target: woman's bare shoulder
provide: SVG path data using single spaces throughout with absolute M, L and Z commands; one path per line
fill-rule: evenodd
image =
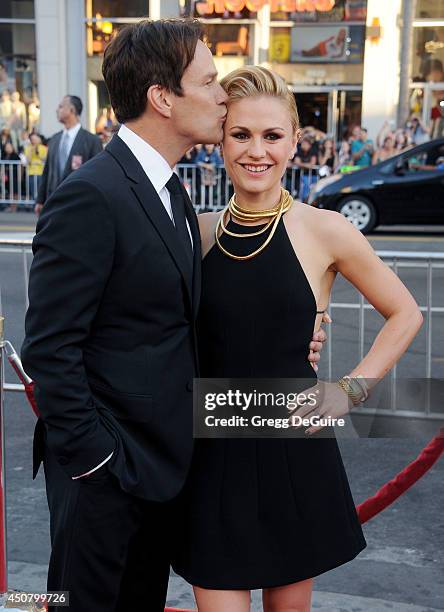
M 215 241 L 214 234 L 215 236 L 215 229 L 221 212 L 210 212 L 206 213 L 202 213 L 198 215 L 198 221 L 202 244 L 202 251 L 203 257 L 210 250 L 213 245 Z
M 219 217 L 221 213 L 219 212 L 208 212 L 202 213 L 197 215 L 202 241 L 204 238 L 204 234 L 210 233 L 214 232 L 215 227 L 217 223 Z
M 308 229 L 315 229 L 322 232 L 330 232 L 336 230 L 338 228 L 338 224 L 341 225 L 345 219 L 339 212 L 325 209 L 320 209 L 309 205 L 300 201 L 295 200 L 291 208 L 286 214 L 292 226 L 302 223 Z

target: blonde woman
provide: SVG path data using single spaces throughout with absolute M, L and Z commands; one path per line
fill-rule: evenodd
M 298 143 L 299 124 L 294 98 L 281 77 L 262 67 L 244 67 L 223 78 L 222 85 L 228 94 L 228 114 L 224 129 L 223 150 L 224 162 L 236 194 L 227 212 L 200 215 L 203 257 L 203 278 L 199 325 L 200 358 L 203 377 L 238 378 L 311 378 L 316 387 L 316 374 L 307 359 L 305 347 L 320 324 L 336 276 L 341 272 L 387 320 L 367 354 L 348 375 L 373 380 L 382 378 L 403 354 L 423 322 L 416 301 L 395 274 L 378 258 L 364 236 L 337 212 L 316 209 L 292 200 L 281 187 L 281 179 Z M 185 485 L 174 569 L 194 586 L 199 612 L 249 612 L 251 589 L 263 589 L 264 611 L 309 611 L 314 577 L 355 558 L 366 546 L 334 433 L 324 438 L 321 428 L 312 426 L 304 439 L 198 439 L 189 477 Z M 347 412 L 352 404 L 342 385 L 325 382 L 326 396 L 319 411 L 324 416 L 337 417 Z M 313 409 L 304 406 L 296 412 L 303 417 Z

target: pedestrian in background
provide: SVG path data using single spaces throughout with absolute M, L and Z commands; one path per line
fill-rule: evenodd
M 313 146 L 313 139 L 305 135 L 298 144 L 297 153 L 294 159 L 294 164 L 300 171 L 298 196 L 302 201 L 306 201 L 312 185 L 317 181 L 317 177 L 315 171 L 318 159 Z
M 411 140 L 414 145 L 419 145 L 424 143 L 430 141 L 430 129 L 426 126 L 424 124 L 420 116 L 415 114 L 414 113 L 406 124 L 406 130 Z
M 57 120 L 65 126 L 63 130 L 57 133 L 50 139 L 46 163 L 43 171 L 42 178 L 35 205 L 35 213 L 39 214 L 46 200 L 62 181 L 73 171 L 81 167 L 81 165 L 93 157 L 103 149 L 102 144 L 99 137 L 90 133 L 81 127 L 80 118 L 83 107 L 81 99 L 73 95 L 67 95 L 60 102 L 57 109 Z
M 352 140 L 351 147 L 352 160 L 357 167 L 366 167 L 371 165 L 373 152 L 374 152 L 373 142 L 368 137 L 368 132 L 364 127 L 360 127 L 359 137 Z M 354 130 L 354 135 L 357 134 L 357 130 Z
M 42 141 L 39 135 L 35 133 L 31 133 L 29 136 L 29 144 L 25 146 L 24 151 L 27 160 L 29 183 L 29 195 L 32 199 L 36 199 L 40 185 L 45 163 L 47 156 L 47 147 L 41 143 Z
M 395 148 L 395 144 L 393 135 L 389 134 L 384 139 L 382 146 L 377 149 L 374 153 L 372 159 L 372 164 L 374 165 L 383 161 L 397 154 L 397 152 Z
M 396 154 L 398 154 L 412 147 L 412 143 L 408 131 L 400 128 L 396 130 L 394 136 L 395 140 L 395 144 Z
M 16 163 L 6 164 L 4 173 L 2 175 L 4 186 L 5 195 L 7 200 L 17 200 L 20 189 L 21 175 L 21 169 L 20 164 Z M 21 160 L 12 143 L 9 140 L 4 146 L 2 158 L 2 161 L 9 162 L 20 162 Z M 17 212 L 17 203 L 12 203 L 6 208 L 6 212 Z
M 325 177 L 332 175 L 337 164 L 337 155 L 335 149 L 335 144 L 333 138 L 327 137 L 321 143 L 319 150 L 318 159 L 319 167 L 319 176 Z
M 0 136 L 0 158 L 3 159 L 5 146 L 8 143 L 12 143 L 10 132 L 11 131 L 7 128 L 3 128 L 1 131 Z
M 351 153 L 351 145 L 348 139 L 343 139 L 338 153 L 338 162 L 334 172 L 344 172 L 348 168 L 354 165 L 353 164 Z
M 216 146 L 213 144 L 205 144 L 201 149 L 195 158 L 195 162 L 200 169 L 201 176 L 202 194 L 201 202 L 202 200 L 207 208 L 209 204 L 213 204 L 214 198 L 215 197 L 214 188 L 217 184 L 218 172 L 218 167 L 222 165 L 223 161 Z

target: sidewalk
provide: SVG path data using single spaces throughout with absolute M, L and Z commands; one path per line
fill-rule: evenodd
M 439 612 L 443 609 L 414 605 L 406 603 L 375 598 L 323 591 L 314 591 L 312 601 L 312 610 L 316 612 Z M 38 564 L 18 562 L 9 562 L 9 582 L 10 588 L 15 590 L 19 588 L 26 592 L 41 592 L 45 590 L 45 585 L 47 566 Z M 191 609 L 195 607 L 192 589 L 188 584 L 172 572 L 170 579 L 167 604 L 173 607 Z M 252 612 L 262 612 L 261 597 L 261 591 L 254 591 L 252 601 Z M 0 606 L 0 611 L 5 609 Z

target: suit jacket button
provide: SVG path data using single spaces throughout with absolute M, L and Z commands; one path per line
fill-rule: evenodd
M 94 407 L 94 402 L 92 398 L 91 398 L 87 400 L 87 406 L 90 407 Z
M 193 391 L 193 380 L 191 380 L 186 383 L 186 389 L 191 392 Z
M 58 460 L 61 465 L 67 465 L 69 463 L 69 459 L 65 456 L 60 456 L 59 455 Z

